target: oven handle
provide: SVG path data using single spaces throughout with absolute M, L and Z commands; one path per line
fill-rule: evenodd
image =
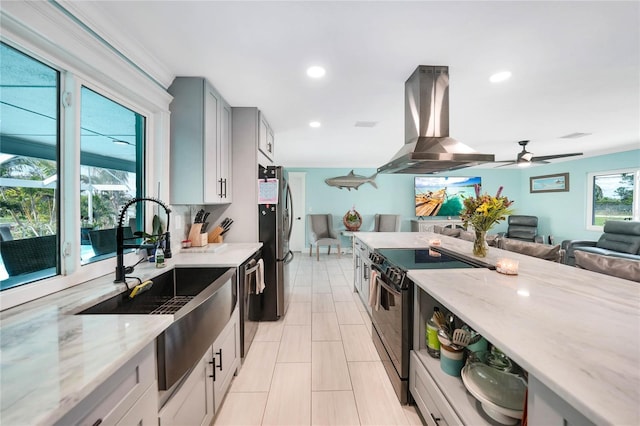
M 383 287 L 388 291 L 395 296 L 400 297 L 402 296 L 402 294 L 396 290 L 391 287 L 378 275 L 377 277 L 376 275 L 376 279 L 381 286 Z

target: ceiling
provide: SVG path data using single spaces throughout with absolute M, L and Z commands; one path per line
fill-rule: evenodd
M 172 75 L 207 77 L 232 106 L 257 106 L 265 113 L 276 134 L 276 163 L 291 167 L 377 167 L 388 161 L 404 143 L 404 82 L 418 65 L 448 65 L 450 76 L 450 135 L 481 153 L 495 154 L 497 160 L 514 160 L 520 149 L 517 140 L 532 140 L 526 148 L 537 156 L 583 151 L 588 156 L 640 148 L 640 2 L 576 2 L 394 1 L 384 2 L 316 1 L 277 2 L 159 1 L 103 1 L 75 3 L 84 16 L 101 20 L 97 32 L 131 57 L 142 48 Z M 328 71 L 324 79 L 312 80 L 304 72 L 310 65 L 322 65 Z M 489 83 L 489 75 L 505 69 L 512 72 L 512 78 L 500 84 Z M 354 127 L 357 121 L 377 122 L 374 127 Z M 561 138 L 572 133 L 590 134 L 580 138 Z M 321 128 L 310 128 L 309 121 L 321 121 Z

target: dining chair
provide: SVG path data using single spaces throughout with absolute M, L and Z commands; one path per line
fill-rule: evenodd
M 340 257 L 341 246 L 338 236 L 333 227 L 333 220 L 331 214 L 311 214 L 306 216 L 309 229 L 310 255 L 312 257 L 312 249 L 315 244 L 317 259 L 319 262 L 319 246 L 328 246 L 328 254 L 330 254 L 331 246 L 336 244 L 338 253 L 338 257 Z
M 391 214 L 375 214 L 374 219 L 374 227 L 373 232 L 399 232 L 401 224 L 401 215 Z

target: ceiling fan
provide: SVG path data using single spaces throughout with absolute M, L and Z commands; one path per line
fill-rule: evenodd
M 562 154 L 543 156 L 538 156 L 534 157 L 532 152 L 527 151 L 526 147 L 529 142 L 528 140 L 524 140 L 517 143 L 522 147 L 522 151 L 518 153 L 517 157 L 515 161 L 497 161 L 497 163 L 507 163 L 496 167 L 502 167 L 509 166 L 515 164 L 521 167 L 529 167 L 532 163 L 545 164 L 550 163 L 547 160 L 573 156 L 583 155 L 583 153 L 572 153 Z

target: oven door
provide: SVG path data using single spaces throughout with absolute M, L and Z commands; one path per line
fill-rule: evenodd
M 412 285 L 405 289 L 401 289 L 386 281 L 383 274 L 379 273 L 376 277 L 378 290 L 379 306 L 372 308 L 372 323 L 379 339 L 386 350 L 386 354 L 380 354 L 383 359 L 388 357 L 400 378 L 408 378 L 409 364 L 409 341 L 411 334 Z

